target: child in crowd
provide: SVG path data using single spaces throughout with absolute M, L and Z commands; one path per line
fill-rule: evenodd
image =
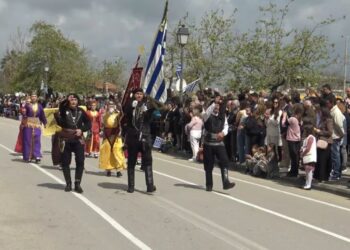
M 265 151 L 264 147 L 260 147 L 256 144 L 252 146 L 252 155 L 246 155 L 246 173 L 252 174 L 253 172 L 254 167 L 259 161 L 259 160 L 263 159 L 265 155 Z
M 305 138 L 302 145 L 301 152 L 302 163 L 306 173 L 306 180 L 303 189 L 308 190 L 312 189 L 311 188 L 312 181 L 313 177 L 313 173 L 315 169 L 315 165 L 317 161 L 317 150 L 316 139 L 314 135 L 313 134 L 314 128 L 312 124 L 305 124 L 303 127 Z
M 275 144 L 271 143 L 267 146 L 266 151 L 266 153 L 258 163 L 254 166 L 252 175 L 256 176 L 264 176 L 267 178 L 272 178 L 278 175 L 278 163 Z
M 246 155 L 247 166 L 246 173 L 248 173 L 252 175 L 257 177 L 261 177 L 272 178 L 278 175 L 278 164 L 275 144 L 271 143 L 266 147 L 266 150 L 265 147 L 259 147 L 255 144 L 252 148 L 253 157 L 252 155 Z

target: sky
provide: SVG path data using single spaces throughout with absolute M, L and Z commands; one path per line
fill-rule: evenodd
M 40 20 L 56 25 L 67 37 L 76 41 L 82 46 L 89 50 L 91 58 L 96 61 L 109 60 L 122 56 L 130 65 L 136 58 L 139 46 L 144 46 L 146 50 L 150 50 L 154 36 L 161 19 L 165 0 L 0 0 L 0 58 L 4 55 L 5 51 L 11 44 L 10 40 L 16 35 L 17 29 L 26 34 L 33 23 Z M 169 0 L 169 23 L 174 26 L 178 21 L 182 17 L 188 12 L 190 18 L 198 23 L 205 12 L 218 9 L 223 9 L 228 17 L 237 7 L 235 32 L 243 32 L 254 28 L 255 22 L 259 16 L 258 6 L 267 4 L 269 0 Z M 286 23 L 287 27 L 294 27 L 301 28 L 312 24 L 308 18 L 313 15 L 315 22 L 329 17 L 341 17 L 350 12 L 350 0 L 296 0 L 292 3 Z M 335 44 L 336 53 L 344 55 L 345 41 L 344 36 L 350 35 L 350 15 L 345 19 L 325 28 L 321 32 L 329 37 L 330 41 Z M 271 1 L 282 6 L 288 2 L 285 0 L 273 0 Z

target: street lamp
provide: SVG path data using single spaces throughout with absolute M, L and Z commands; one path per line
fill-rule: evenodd
M 348 56 L 348 44 L 349 38 L 350 36 L 348 35 L 346 36 L 345 37 L 345 45 L 344 62 L 344 72 L 343 89 L 345 95 L 347 84 L 347 72 Z
M 183 61 L 184 47 L 187 43 L 188 42 L 189 32 L 188 28 L 185 27 L 185 25 L 181 25 L 178 30 L 177 33 L 177 41 L 181 48 L 181 65 L 180 84 L 180 101 L 182 104 L 183 88 L 183 69 L 184 69 L 183 65 Z
M 46 62 L 44 69 L 45 73 L 45 94 L 49 93 L 48 92 L 48 78 L 49 66 Z

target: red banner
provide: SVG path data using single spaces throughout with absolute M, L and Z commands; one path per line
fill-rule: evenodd
M 122 107 L 125 107 L 126 103 L 130 100 L 130 97 L 132 92 L 135 88 L 139 88 L 141 84 L 141 80 L 143 68 L 142 67 L 138 67 L 138 63 L 140 58 L 139 56 L 136 64 L 132 71 L 130 78 L 122 100 Z

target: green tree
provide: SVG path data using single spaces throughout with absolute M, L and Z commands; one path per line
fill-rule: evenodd
M 285 29 L 285 23 L 290 5 L 293 1 L 291 1 L 283 7 L 279 9 L 277 5 L 271 3 L 264 7 L 260 7 L 262 18 L 257 21 L 255 30 L 244 33 L 236 37 L 235 42 L 230 54 L 230 70 L 233 74 L 234 80 L 230 83 L 235 86 L 249 86 L 255 89 L 269 89 L 274 90 L 281 86 L 291 86 L 297 84 L 314 84 L 319 81 L 322 71 L 330 62 L 330 50 L 334 46 L 328 42 L 328 38 L 318 32 L 321 28 L 336 21 L 335 19 L 331 18 L 315 23 L 310 27 L 305 27 L 301 29 L 294 28 L 290 30 Z
M 87 51 L 79 46 L 76 42 L 65 37 L 54 25 L 48 24 L 42 21 L 40 21 L 33 24 L 30 30 L 32 37 L 31 41 L 26 44 L 28 48 L 21 58 L 16 74 L 16 76 L 12 82 L 17 90 L 39 89 L 41 81 L 46 80 L 47 75 L 48 85 L 56 91 L 62 91 L 64 92 L 75 91 L 84 93 L 93 80 L 93 72 L 88 62 Z M 45 66 L 49 67 L 47 74 L 44 70 Z
M 7 50 L 5 55 L 1 60 L 0 64 L 1 74 L 1 80 L 2 84 L 1 85 L 4 90 L 9 90 L 12 88 L 11 87 L 10 83 L 15 81 L 13 80 L 15 80 L 18 68 L 23 56 L 23 53 L 19 51 L 13 50 Z
M 190 34 L 188 42 L 184 49 L 185 49 L 184 58 L 184 77 L 188 82 L 199 77 L 202 79 L 202 86 L 224 84 L 230 76 L 227 73 L 229 65 L 227 52 L 232 45 L 233 39 L 233 26 L 235 22 L 234 16 L 235 12 L 230 17 L 225 17 L 223 10 L 212 10 L 204 15 L 198 25 L 194 21 L 189 19 L 188 15 L 180 20 L 178 24 L 184 24 L 189 28 Z M 167 50 L 170 51 L 172 65 L 176 62 L 180 63 L 180 51 L 179 46 L 176 41 L 176 30 L 171 31 L 167 44 Z M 170 68 L 174 71 L 174 67 Z
M 109 82 L 115 84 L 119 87 L 127 86 L 125 73 L 126 69 L 126 62 L 120 57 L 118 57 L 115 61 L 111 62 L 112 61 L 103 60 L 101 69 L 97 71 L 97 76 L 98 80 L 105 82 Z

